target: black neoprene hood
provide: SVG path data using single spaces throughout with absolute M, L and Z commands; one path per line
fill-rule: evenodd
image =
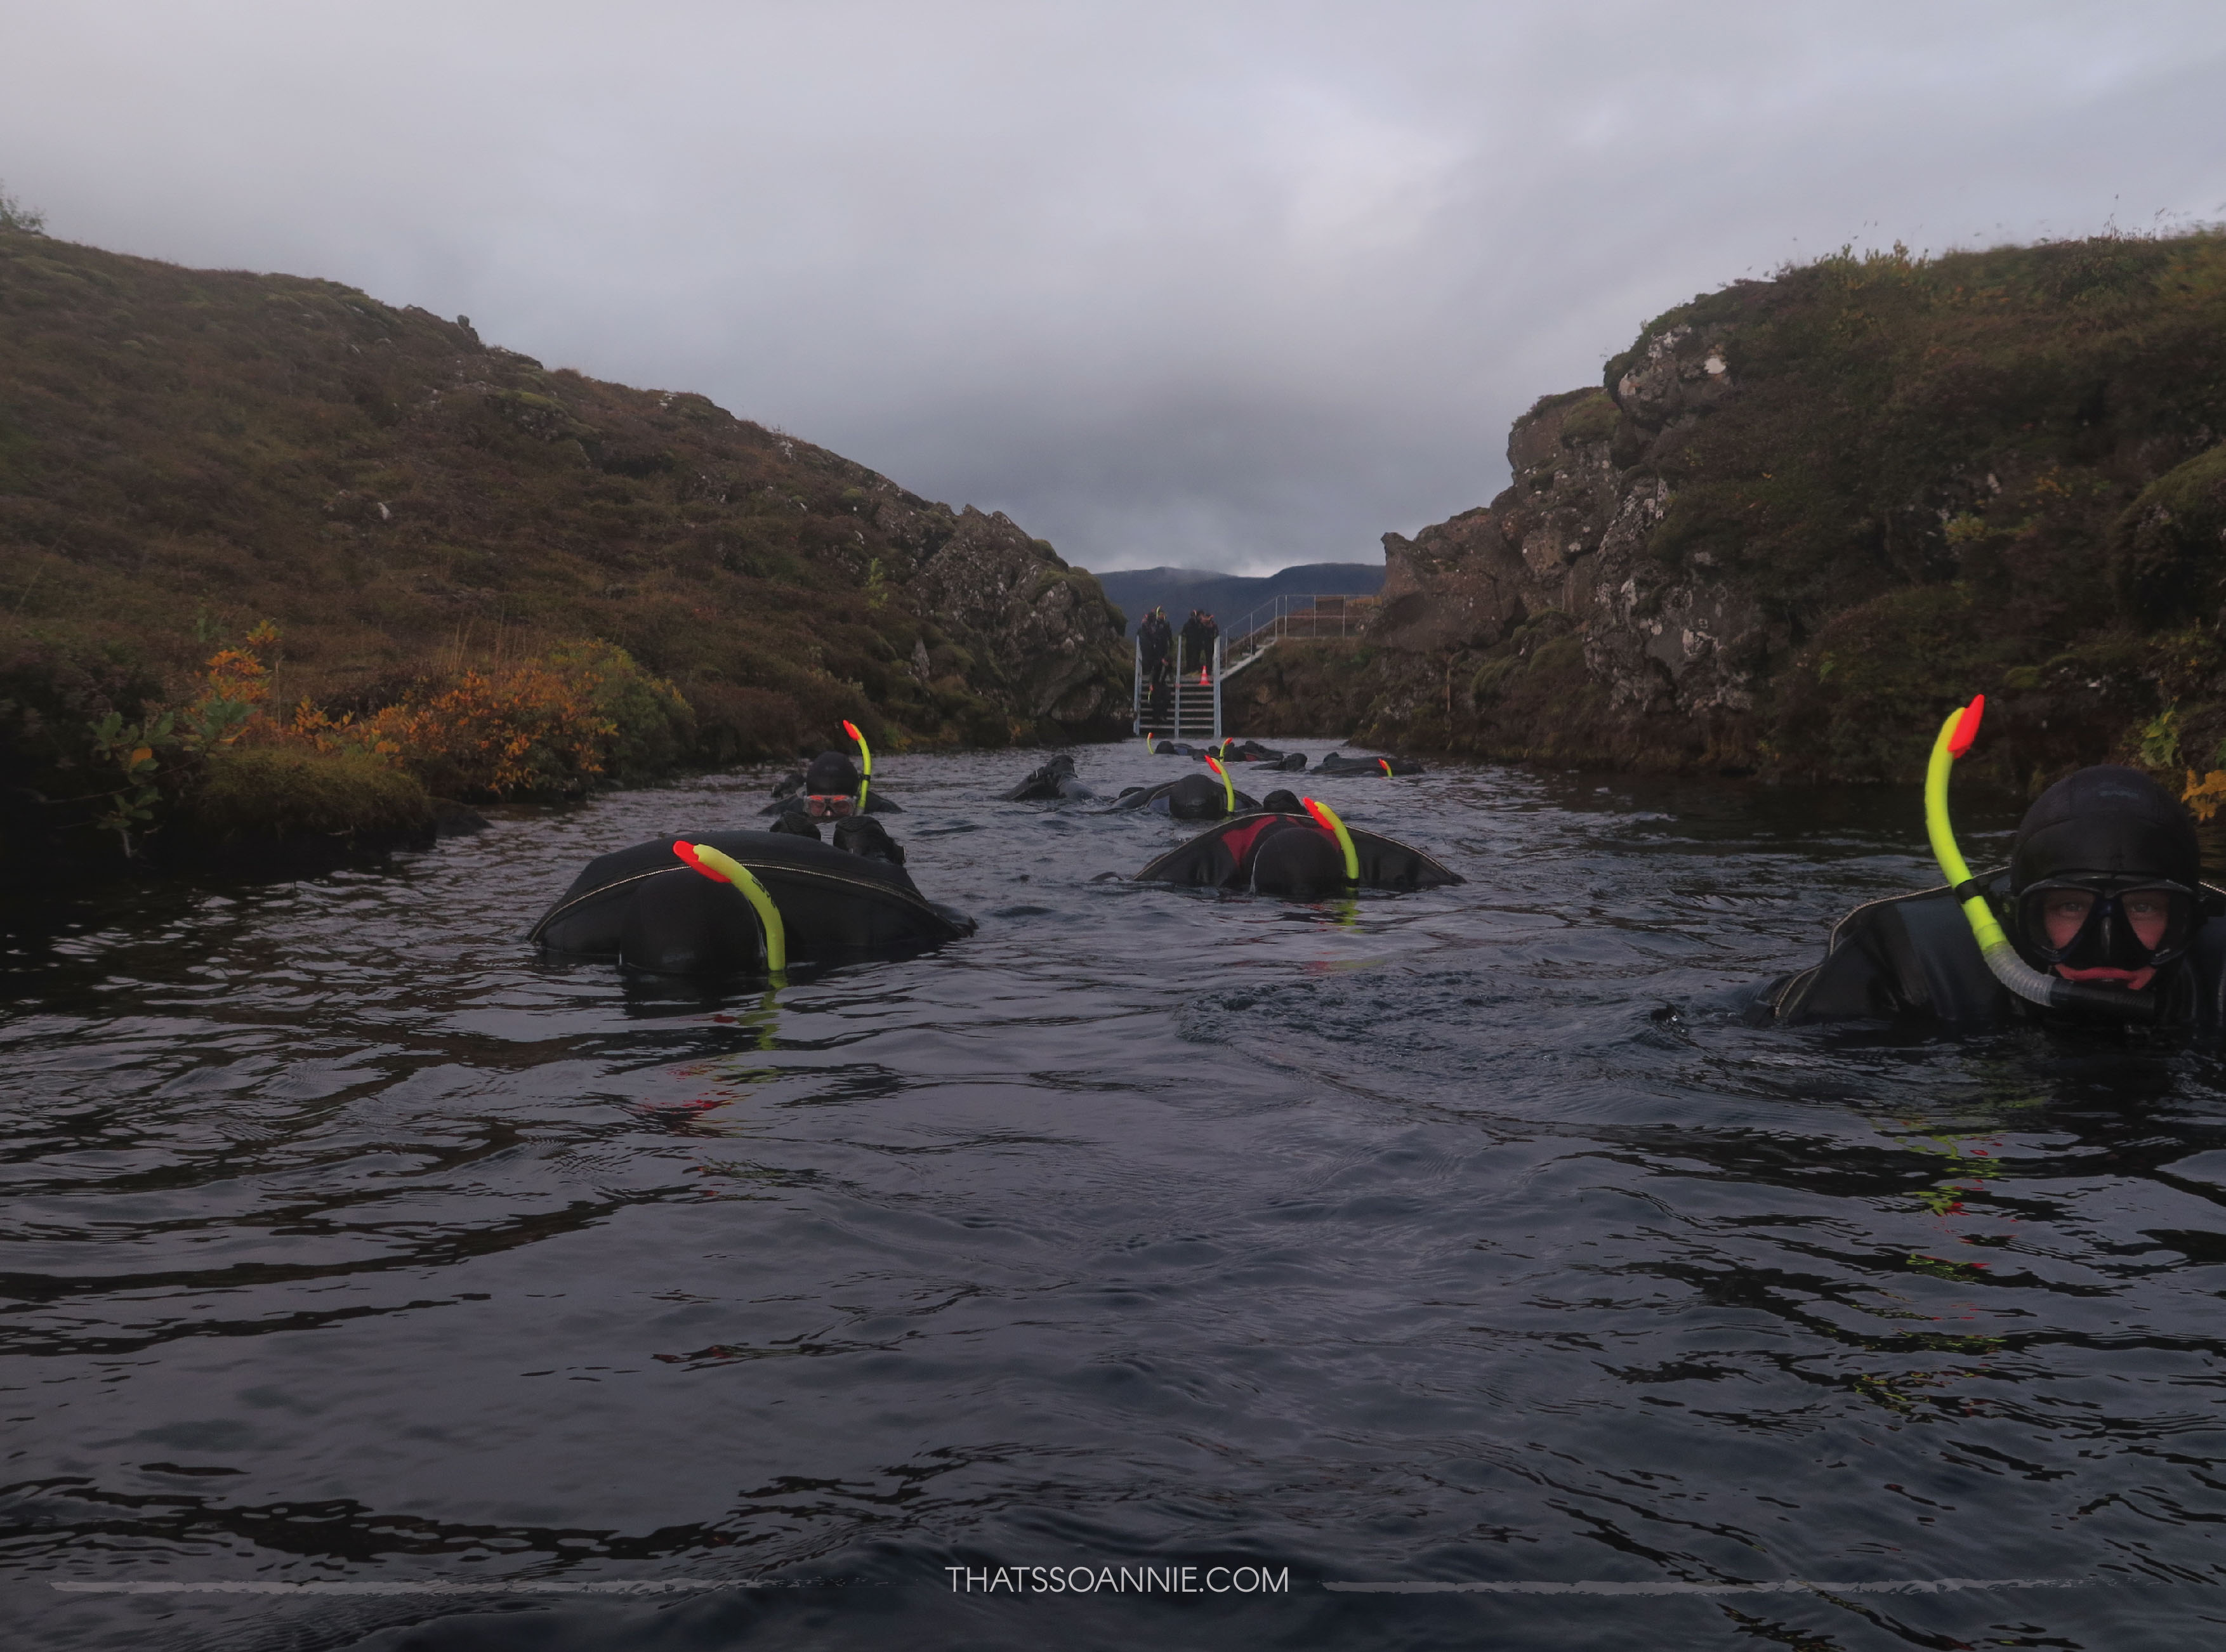
M 1329 833 L 1310 828 L 1277 829 L 1261 842 L 1254 858 L 1250 883 L 1255 893 L 1303 899 L 1315 899 L 1342 892 L 1347 886 L 1341 852 Z
M 2014 892 L 2054 879 L 2159 880 L 2194 889 L 2202 880 L 2201 854 L 2193 825 L 2183 806 L 2157 782 L 2138 771 L 2114 765 L 2084 768 L 2051 787 L 2029 808 L 2016 833 L 2011 862 L 2011 888 Z
M 806 772 L 806 791 L 815 795 L 835 795 L 856 792 L 862 779 L 854 761 L 848 753 L 832 750 L 824 752 L 811 761 Z

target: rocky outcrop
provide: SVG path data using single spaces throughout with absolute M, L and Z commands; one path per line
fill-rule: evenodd
M 1129 670 L 1123 619 L 1092 576 L 1064 562 L 1047 542 L 1032 538 L 1001 511 L 985 514 L 968 505 L 955 520 L 951 534 L 925 556 L 912 581 L 912 598 L 923 614 L 973 645 L 978 668 L 1027 719 L 1053 724 L 1067 734 L 1116 735 L 1123 729 Z
M 1342 664 L 1367 676 L 1366 709 L 1341 721 L 1307 704 L 1308 671 L 1294 658 L 1278 673 L 1277 721 L 1454 753 L 1659 768 L 1886 778 L 1914 773 L 1944 710 L 1981 690 L 1990 696 L 1988 763 L 2018 783 L 2110 754 L 2199 766 L 2226 742 L 2226 551 L 2220 434 L 2226 431 L 2226 238 L 2208 234 L 2156 241 L 2096 240 L 1916 260 L 1904 252 L 1836 258 L 1704 296 L 1651 322 L 1593 387 L 1543 398 L 1514 424 L 1507 445 L 1511 485 L 1490 503 L 1407 537 L 1387 534 L 1383 604 L 1364 650 Z
M 1491 504 L 1426 529 L 1414 539 L 1387 533 L 1384 604 L 1370 638 L 1392 653 L 1382 669 L 1395 675 L 1411 658 L 1480 657 L 1464 671 L 1461 704 L 1443 708 L 1447 720 L 1466 708 L 1489 728 L 1497 693 L 1512 673 L 1477 670 L 1492 651 L 1515 646 L 1523 664 L 1546 642 L 1574 634 L 1582 646 L 1559 655 L 1563 670 L 1577 660 L 1610 714 L 1595 727 L 1525 728 L 1491 744 L 1526 753 L 1640 760 L 1642 744 L 1672 763 L 1737 744 L 1775 644 L 1784 648 L 1757 602 L 1701 555 L 1676 570 L 1648 552 L 1674 495 L 1670 483 L 1645 461 L 1645 450 L 1667 431 L 1726 403 L 1738 389 L 1722 355 L 1722 327 L 1676 327 L 1645 341 L 1639 363 L 1620 377 L 1618 397 L 1588 389 L 1544 398 L 1511 428 L 1507 451 L 1514 483 Z M 1641 448 L 1634 462 L 1618 463 L 1618 448 Z

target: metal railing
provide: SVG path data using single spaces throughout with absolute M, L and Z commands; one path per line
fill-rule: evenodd
M 1288 594 L 1275 598 L 1256 608 L 1227 628 L 1226 670 L 1231 674 L 1256 662 L 1269 648 L 1283 640 L 1339 638 L 1360 635 L 1380 604 L 1377 596 Z

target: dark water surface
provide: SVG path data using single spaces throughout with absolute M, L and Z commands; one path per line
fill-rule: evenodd
M 1186 836 L 1165 820 L 988 801 L 1040 754 L 885 759 L 919 886 L 981 918 L 980 936 L 913 961 L 843 969 L 769 995 L 644 991 L 606 968 L 541 965 L 518 937 L 588 855 L 677 829 L 747 825 L 766 781 L 734 776 L 532 815 L 389 869 L 278 886 L 162 887 L 117 898 L 13 953 L 0 1020 L 6 1151 L 0 1588 L 21 1644 L 67 1648 L 700 1649 L 734 1646 L 2199 1647 L 2226 1642 L 2221 1294 L 2226 1279 L 2226 1084 L 2204 1058 L 2016 1036 L 1980 1044 L 1742 1030 L 1730 991 L 1814 955 L 1831 917 L 1860 898 L 1927 881 L 1912 796 L 1624 783 L 1500 769 L 1314 785 L 1358 823 L 1407 836 L 1469 876 L 1464 887 L 1326 910 L 1093 881 Z M 954 1593 L 946 1567 L 1150 1566 L 1288 1567 L 1286 1592 L 1173 1598 Z M 1689 1585 L 1667 1592 L 1353 1592 L 1346 1583 Z M 118 1582 L 357 1585 L 310 1594 L 72 1592 Z M 1081 754 L 1094 785 L 1182 772 L 1132 748 Z M 530 1592 L 630 1581 L 779 1585 L 646 1594 Z M 1926 1593 L 1851 1585 L 1976 1579 Z

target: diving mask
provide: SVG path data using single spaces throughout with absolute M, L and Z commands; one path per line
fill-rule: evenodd
M 2184 955 L 2197 926 L 2197 894 L 2186 886 L 2158 879 L 2076 873 L 2057 874 L 2020 890 L 2015 897 L 2016 926 L 2025 951 L 2041 963 L 2072 970 L 2110 969 L 2134 972 L 2159 968 Z

